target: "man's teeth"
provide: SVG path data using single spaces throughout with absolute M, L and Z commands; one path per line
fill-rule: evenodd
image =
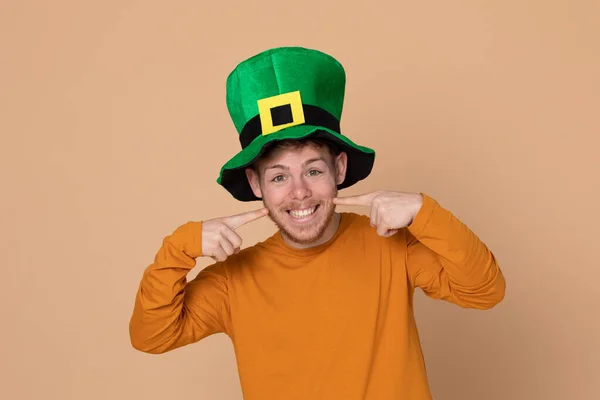
M 316 207 L 312 207 L 314 208 L 299 210 L 290 210 L 290 213 L 293 217 L 300 218 L 306 217 L 312 214 L 316 209 Z

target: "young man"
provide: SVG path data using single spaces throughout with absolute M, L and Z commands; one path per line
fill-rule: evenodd
M 195 342 L 220 331 L 232 338 L 245 400 L 341 399 L 348 400 L 431 399 L 424 361 L 413 311 L 413 292 L 420 287 L 427 295 L 469 308 L 490 309 L 504 298 L 505 280 L 492 253 L 469 228 L 427 194 L 382 191 L 340 198 L 337 192 L 368 176 L 374 163 L 374 150 L 355 144 L 340 132 L 339 124 L 344 94 L 345 72 L 334 58 L 317 51 L 300 48 L 280 48 L 268 50 L 239 64 L 227 79 L 227 105 L 240 137 L 242 150 L 223 167 L 217 181 L 240 201 L 262 200 L 264 208 L 206 221 L 188 222 L 166 237 L 152 264 L 148 266 L 142 278 L 130 324 L 131 342 L 136 349 L 149 353 L 163 353 Z M 280 228 L 272 236 L 253 246 L 242 249 L 242 239 L 235 231 L 240 226 L 267 215 Z M 216 260 L 189 282 L 185 281 L 198 256 Z M 336 205 L 364 206 L 368 217 L 352 212 L 336 213 Z

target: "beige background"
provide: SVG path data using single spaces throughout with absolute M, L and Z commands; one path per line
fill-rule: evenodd
M 214 182 L 220 166 L 240 148 L 225 106 L 225 77 L 237 62 L 271 46 L 296 45 L 318 48 L 337 56 L 347 69 L 348 83 L 343 128 L 356 141 L 379 150 L 373 176 L 345 193 L 352 194 L 379 188 L 427 192 L 469 224 L 497 254 L 509 283 L 505 302 L 487 313 L 466 310 L 417 295 L 417 313 L 434 397 L 441 400 L 570 399 L 600 399 L 599 366 L 599 175 L 600 33 L 598 1 L 374 1 L 370 3 L 355 1 L 169 1 L 4 1 L 0 3 L 1 251 L 2 308 L 0 398 L 9 400 L 188 399 L 242 399 L 232 348 L 226 336 L 218 335 L 169 354 L 154 357 L 135 351 L 129 344 L 128 323 L 139 278 L 166 236 L 184 222 L 235 213 L 258 206 L 238 203 Z M 275 229 L 266 219 L 240 229 L 247 246 L 265 237 Z M 201 259 L 194 274 L 208 263 Z

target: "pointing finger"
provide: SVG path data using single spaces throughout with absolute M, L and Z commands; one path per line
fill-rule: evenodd
M 359 206 L 370 206 L 373 200 L 378 194 L 378 192 L 372 192 L 368 193 L 359 195 L 342 197 L 337 197 L 333 199 L 333 203 L 338 205 Z
M 268 214 L 268 209 L 264 208 L 260 209 L 242 213 L 225 218 L 224 222 L 233 229 L 236 229 L 243 225 L 258 219 Z

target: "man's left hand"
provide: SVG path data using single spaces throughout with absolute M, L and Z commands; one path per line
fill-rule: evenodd
M 419 211 L 423 203 L 423 195 L 419 193 L 414 193 L 387 191 L 376 191 L 360 195 L 334 198 L 333 203 L 338 205 L 359 206 L 366 206 L 370 207 L 370 218 L 371 226 L 376 227 L 377 232 L 380 236 L 387 237 L 394 235 L 400 229 L 410 225 Z

